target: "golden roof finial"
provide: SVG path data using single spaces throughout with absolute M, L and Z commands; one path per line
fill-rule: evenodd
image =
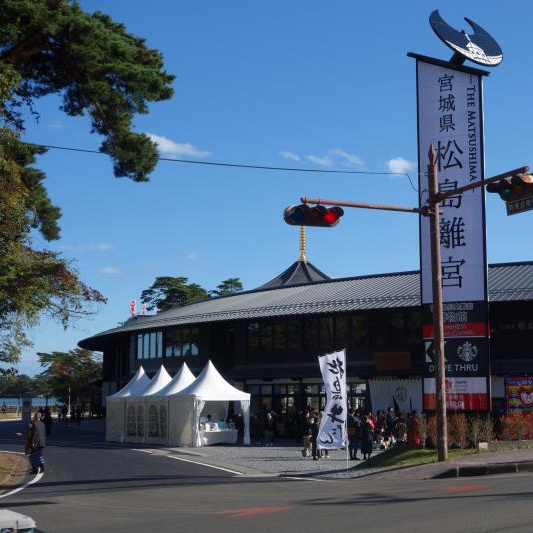
M 300 252 L 299 261 L 306 262 L 307 262 L 307 259 L 305 251 L 306 247 L 306 235 L 305 226 L 300 226 Z

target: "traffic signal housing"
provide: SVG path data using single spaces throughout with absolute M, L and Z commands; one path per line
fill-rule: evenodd
M 516 175 L 509 178 L 502 179 L 493 183 L 489 183 L 486 187 L 487 192 L 492 193 L 498 193 L 503 200 L 507 202 L 516 200 L 531 196 L 533 195 L 533 176 L 528 174 L 522 174 L 520 175 Z
M 337 225 L 340 218 L 344 213 L 343 209 L 339 207 L 326 207 L 322 205 L 317 205 L 312 207 L 307 204 L 302 204 L 294 206 L 290 206 L 284 210 L 284 219 L 286 223 L 291 225 L 325 227 L 333 227 Z

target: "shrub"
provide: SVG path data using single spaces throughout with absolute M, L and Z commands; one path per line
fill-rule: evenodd
M 436 448 L 437 440 L 437 431 L 436 416 L 430 416 L 426 418 L 426 446 L 430 448 Z
M 521 440 L 533 438 L 533 413 L 516 412 L 512 412 L 501 418 L 501 425 L 503 438 L 506 440 Z
M 463 413 L 454 413 L 452 416 L 448 417 L 447 424 L 448 422 L 448 437 L 449 441 L 448 445 L 463 449 L 467 447 L 469 443 L 469 425 L 467 416 Z
M 420 437 L 420 441 L 422 448 L 426 448 L 427 444 L 428 436 L 428 418 L 425 414 L 421 414 L 417 417 L 419 418 L 418 431 L 418 436 Z

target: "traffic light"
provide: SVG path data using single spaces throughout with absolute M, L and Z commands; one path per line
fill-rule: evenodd
M 302 204 L 295 206 L 290 206 L 284 210 L 284 219 L 286 224 L 304 226 L 332 227 L 338 224 L 340 218 L 344 213 L 343 209 L 339 207 L 332 207 L 328 208 L 322 205 L 318 205 L 312 207 L 307 204 Z
M 520 174 L 522 175 L 517 175 L 488 184 L 486 187 L 487 192 L 492 193 L 498 193 L 503 200 L 507 202 L 516 200 L 533 195 L 533 176 L 528 174 Z

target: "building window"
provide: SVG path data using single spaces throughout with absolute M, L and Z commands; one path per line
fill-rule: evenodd
M 278 321 L 274 322 L 273 329 L 273 347 L 275 351 L 285 351 L 287 347 L 286 329 L 286 325 L 285 321 Z
M 272 323 L 268 322 L 262 322 L 261 325 L 261 331 L 260 335 L 261 341 L 261 350 L 265 351 L 269 351 L 272 349 L 273 341 L 273 327 Z
M 368 338 L 367 333 L 367 320 L 364 316 L 360 315 L 353 315 L 351 318 L 351 345 L 354 347 L 359 347 L 367 345 Z
M 182 330 L 177 328 L 165 332 L 165 357 L 181 356 L 182 334 Z
M 259 322 L 248 323 L 247 332 L 247 348 L 249 352 L 254 352 L 259 351 L 260 347 L 260 326 Z
M 199 327 L 186 327 L 184 328 L 174 328 L 165 332 L 164 351 L 166 357 L 175 357 L 198 356 L 199 352 L 198 344 L 199 344 Z
M 320 346 L 321 351 L 328 351 L 333 349 L 333 317 L 323 317 L 319 319 L 319 324 L 320 332 L 319 336 Z
M 318 352 L 320 348 L 319 343 L 319 335 L 320 331 L 319 326 L 319 319 L 312 317 L 306 317 L 304 320 L 305 324 L 304 329 L 305 333 L 304 338 L 304 349 L 311 352 Z
M 287 321 L 287 343 L 289 351 L 301 351 L 303 348 L 303 332 L 302 321 L 299 319 L 291 319 Z
M 141 334 L 137 334 L 136 343 L 136 358 L 139 360 L 153 358 L 161 358 L 163 353 L 163 335 L 161 331 L 153 332 Z

